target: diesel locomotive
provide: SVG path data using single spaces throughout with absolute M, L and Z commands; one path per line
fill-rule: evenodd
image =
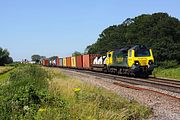
M 107 54 L 104 58 L 105 63 L 103 64 L 95 64 L 96 62 L 92 65 L 92 69 L 94 70 L 106 72 L 118 74 L 122 74 L 140 76 L 146 76 L 151 75 L 154 68 L 154 59 L 153 55 L 152 50 L 143 45 L 136 45 L 132 47 L 128 47 L 112 51 L 107 52 Z M 102 56 L 101 58 L 103 58 Z

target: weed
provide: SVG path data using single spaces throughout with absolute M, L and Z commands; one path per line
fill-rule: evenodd
M 52 78 L 51 77 L 49 73 L 40 67 L 35 65 L 27 65 L 19 67 L 15 70 L 15 71 L 10 74 L 10 77 L 6 85 L 0 86 L 1 87 L 0 94 L 0 105 L 0 114 L 1 120 L 10 119 L 34 119 L 37 113 L 41 107 L 46 106 L 58 106 L 55 104 L 59 104 L 59 106 L 64 106 L 64 102 L 57 97 L 50 94 L 49 95 L 48 88 L 48 80 Z
M 180 81 L 180 67 L 178 66 L 175 68 L 169 68 L 167 69 L 159 67 L 154 69 L 156 70 L 153 71 L 153 75 L 156 77 L 163 77 L 168 78 L 179 79 Z
M 129 102 L 128 100 L 124 99 L 117 95 L 109 91 L 102 88 L 98 88 L 94 86 L 84 82 L 78 80 L 71 77 L 66 78 L 58 70 L 54 69 L 53 69 L 56 74 L 60 73 L 61 75 L 55 77 L 51 82 L 49 90 L 53 92 L 54 96 L 55 95 L 61 96 L 67 104 L 66 104 L 69 109 L 65 112 L 69 115 L 68 119 L 75 120 L 77 119 L 88 120 L 88 119 L 93 120 L 99 119 L 100 120 L 118 120 L 137 119 L 148 118 L 152 111 L 148 108 L 137 103 L 137 102 L 133 101 Z M 51 114 L 52 118 L 56 118 L 58 114 L 57 112 L 54 112 L 54 117 Z

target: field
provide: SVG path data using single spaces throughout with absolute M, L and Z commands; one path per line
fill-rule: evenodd
M 171 78 L 175 79 L 179 79 L 180 81 L 180 67 L 174 68 L 167 68 L 169 69 L 162 68 L 158 67 L 160 68 L 155 68 L 154 72 L 153 73 L 154 76 L 159 77 Z
M 43 119 L 47 120 L 51 119 L 54 120 L 58 119 L 67 120 L 97 120 L 118 120 L 141 119 L 148 118 L 152 113 L 151 109 L 140 104 L 135 101 L 129 101 L 111 92 L 101 88 L 98 88 L 74 78 L 65 75 L 61 73 L 58 69 L 54 68 L 43 68 L 39 66 L 31 65 L 24 65 L 26 66 L 17 67 L 11 74 L 7 74 L 5 77 L 9 79 L 4 80 L 3 84 L 0 84 L 1 89 L 0 92 L 0 114 L 1 120 L 8 119 Z

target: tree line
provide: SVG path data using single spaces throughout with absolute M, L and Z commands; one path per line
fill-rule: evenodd
M 5 64 L 9 64 L 13 62 L 13 60 L 11 56 L 10 58 L 10 54 L 8 50 L 6 49 L 4 49 L 0 47 L 0 66 L 4 66 Z
M 122 23 L 118 25 L 114 25 L 110 26 L 104 30 L 102 32 L 99 36 L 97 40 L 94 44 L 87 46 L 85 51 L 90 54 L 91 53 L 96 53 L 105 54 L 107 51 L 116 49 L 121 48 L 127 46 L 131 46 L 139 44 L 143 44 L 153 49 L 154 56 L 156 60 L 162 62 L 160 61 L 173 60 L 180 61 L 180 22 L 177 18 L 169 16 L 167 13 L 155 13 L 151 15 L 149 14 L 145 14 L 138 16 L 134 18 L 129 18 L 127 19 Z

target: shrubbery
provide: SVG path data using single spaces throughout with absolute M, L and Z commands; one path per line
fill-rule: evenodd
M 9 56 L 10 54 L 8 50 L 6 49 L 4 49 L 0 47 L 0 66 L 4 66 L 5 64 L 9 64 L 13 62 L 13 61 L 12 57 Z
M 28 119 L 47 120 L 51 119 L 74 120 L 80 119 L 84 120 L 101 119 L 137 119 L 148 118 L 152 111 L 148 108 L 137 103 L 133 101 L 130 102 L 109 91 L 84 83 L 76 79 L 67 76 L 59 72 L 59 69 L 44 69 L 39 66 L 35 65 L 21 65 L 11 72 L 9 79 L 4 82 L 1 82 L 0 87 L 0 120 L 23 119 Z
M 178 67 L 178 62 L 175 60 L 168 60 L 170 61 L 167 60 L 165 61 L 159 63 L 159 64 L 161 68 L 165 68 L 166 69 L 170 68 L 174 68 Z
M 46 71 L 40 67 L 32 65 L 26 65 L 24 66 L 18 67 L 10 76 L 9 80 L 7 80 L 4 84 L 0 86 L 1 87 L 0 92 L 0 118 L 1 120 L 12 119 L 33 119 L 35 118 L 38 111 L 42 111 L 46 106 L 52 106 L 58 102 L 58 104 L 63 106 L 64 102 L 59 98 L 54 97 L 53 95 L 49 94 L 48 89 L 48 80 L 51 79 L 51 75 Z

